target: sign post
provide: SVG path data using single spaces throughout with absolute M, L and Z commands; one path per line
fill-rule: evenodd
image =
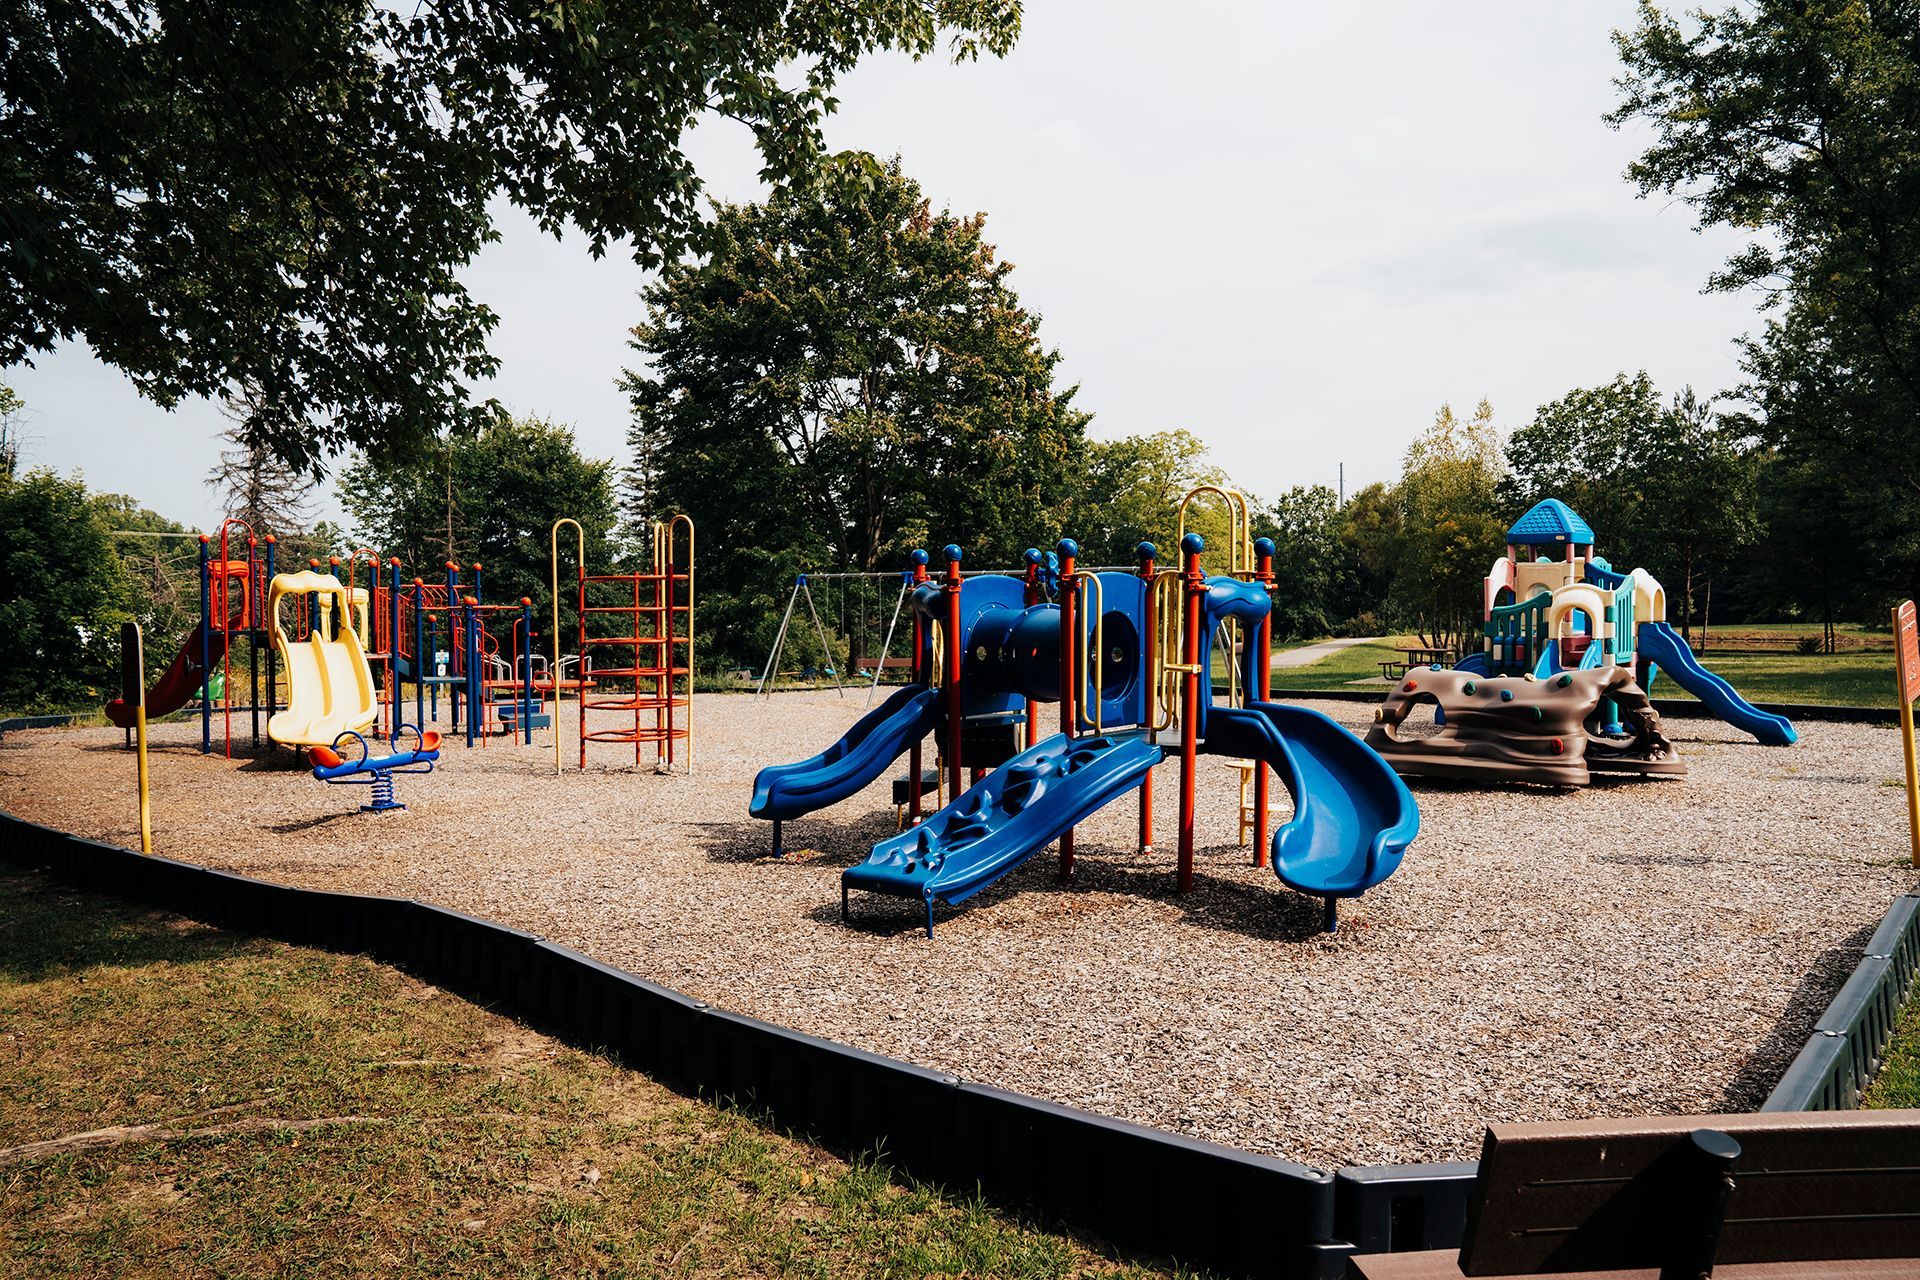
M 151 833 L 143 639 L 139 623 L 130 621 L 123 625 L 121 674 L 122 700 L 135 708 L 135 722 L 138 787 L 138 804 L 142 854 L 150 855 L 153 851 Z
M 1900 714 L 1909 815 L 1912 865 L 1920 868 L 1920 772 L 1916 768 L 1915 723 L 1913 709 L 1916 698 L 1920 698 L 1920 622 L 1914 600 L 1906 600 L 1894 609 L 1893 616 L 1898 677 L 1901 695 Z

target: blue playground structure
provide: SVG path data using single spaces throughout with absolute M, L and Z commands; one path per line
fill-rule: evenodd
M 1282 884 L 1323 900 L 1325 929 L 1337 928 L 1336 901 L 1358 895 L 1393 873 L 1418 830 L 1418 811 L 1405 785 L 1369 747 L 1324 715 L 1269 702 L 1272 542 L 1247 538 L 1244 499 L 1218 490 L 1235 512 L 1228 572 L 1210 577 L 1201 572 L 1202 538 L 1184 534 L 1182 568 L 1157 570 L 1153 544 L 1138 546 L 1139 572 L 1078 572 L 1074 541 L 1060 542 L 1056 570 L 1037 548 L 1026 552 L 1026 576 L 962 575 L 960 547 L 945 547 L 945 576 L 932 580 L 925 551 L 912 554 L 912 681 L 825 751 L 804 761 L 761 770 L 749 813 L 774 823 L 774 853 L 780 854 L 780 824 L 850 796 L 880 777 L 904 751 L 910 756 L 905 827 L 842 874 L 843 917 L 853 890 L 920 900 L 932 935 L 935 903 L 960 904 L 1058 840 L 1061 873 L 1071 875 L 1075 826 L 1129 791 L 1140 794 L 1140 848 L 1152 852 L 1152 768 L 1171 756 L 1181 762 L 1177 887 L 1193 887 L 1196 761 L 1203 754 L 1243 761 L 1242 831 L 1251 833 L 1257 863 L 1267 864 L 1269 769 L 1293 797 L 1294 816 L 1271 836 L 1271 864 Z M 932 737 L 947 804 L 921 820 L 922 752 Z M 1229 705 L 1214 706 L 1213 649 L 1225 638 Z M 1040 707 L 1059 705 L 1058 731 L 1042 734 Z

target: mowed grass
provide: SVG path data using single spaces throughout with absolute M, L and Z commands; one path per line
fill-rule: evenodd
M 1862 1100 L 1862 1106 L 1874 1108 L 1920 1108 L 1920 997 L 1920 992 L 1911 993 L 1899 1016 L 1880 1071 Z
M 597 1056 L 576 1051 L 375 962 L 252 939 L 71 892 L 41 879 L 0 869 L 0 1275 L 41 1277 L 408 1276 L 1141 1276 L 1155 1273 L 1107 1258 L 1086 1242 L 1039 1230 L 989 1206 L 895 1179 L 874 1159 L 844 1160 L 769 1130 L 749 1116 L 685 1098 Z
M 1800 703 L 1893 708 L 1897 703 L 1893 654 L 1888 650 L 1849 650 L 1834 654 L 1767 653 L 1717 653 L 1710 650 L 1699 659 L 1703 665 L 1731 683 L 1747 700 L 1757 703 Z M 1395 637 L 1338 651 L 1306 667 L 1275 669 L 1275 689 L 1312 690 L 1343 688 L 1363 679 L 1374 681 L 1384 695 L 1386 685 L 1378 680 L 1380 660 L 1404 661 L 1401 647 L 1418 643 L 1412 637 Z M 1654 697 L 1691 700 L 1692 696 L 1664 673 L 1655 680 Z

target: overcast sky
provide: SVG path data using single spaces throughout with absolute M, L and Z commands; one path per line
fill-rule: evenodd
M 899 155 L 937 204 L 988 212 L 987 236 L 1016 268 L 1011 278 L 1104 437 L 1181 426 L 1194 430 L 1241 485 L 1260 497 L 1345 474 L 1348 491 L 1395 474 L 1403 449 L 1445 400 L 1464 410 L 1486 395 L 1506 429 L 1524 424 L 1541 401 L 1645 367 L 1665 392 L 1688 383 L 1708 395 L 1737 381 L 1734 339 L 1757 326 L 1753 298 L 1702 295 L 1703 279 L 1738 246 L 1726 233 L 1696 233 L 1689 210 L 1664 199 L 1641 200 L 1620 175 L 1648 139 L 1601 123 L 1616 96 L 1610 29 L 1633 19 L 1630 0 L 1179 6 L 1029 1 L 1024 37 L 1007 60 L 966 65 L 877 58 L 844 80 L 830 144 Z M 578 237 L 558 244 L 506 208 L 501 238 L 464 275 L 471 289 L 502 316 L 492 344 L 503 370 L 482 394 L 573 425 L 586 452 L 617 458 L 625 441 L 626 402 L 615 388 L 644 275 L 621 257 L 592 261 Z M 204 481 L 222 420 L 203 402 L 168 413 L 142 401 L 121 375 L 74 347 L 0 375 L 28 400 L 31 460 L 135 496 L 171 517 L 211 527 L 220 513 Z M 715 196 L 752 198 L 755 162 L 740 130 L 703 127 L 691 143 Z

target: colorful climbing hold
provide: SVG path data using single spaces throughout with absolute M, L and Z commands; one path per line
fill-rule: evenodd
M 1414 691 L 1417 687 L 1416 681 L 1411 680 L 1407 680 L 1403 686 L 1403 691 L 1408 692 Z
M 1551 746 L 1554 754 L 1562 754 L 1565 750 L 1565 745 L 1562 739 L 1556 737 L 1551 740 Z
M 1466 681 L 1462 687 L 1462 691 L 1465 695 L 1472 696 L 1476 694 L 1477 690 L 1477 686 L 1475 682 L 1471 681 Z
M 1500 700 L 1504 702 L 1511 701 L 1514 695 L 1512 690 L 1500 690 Z

